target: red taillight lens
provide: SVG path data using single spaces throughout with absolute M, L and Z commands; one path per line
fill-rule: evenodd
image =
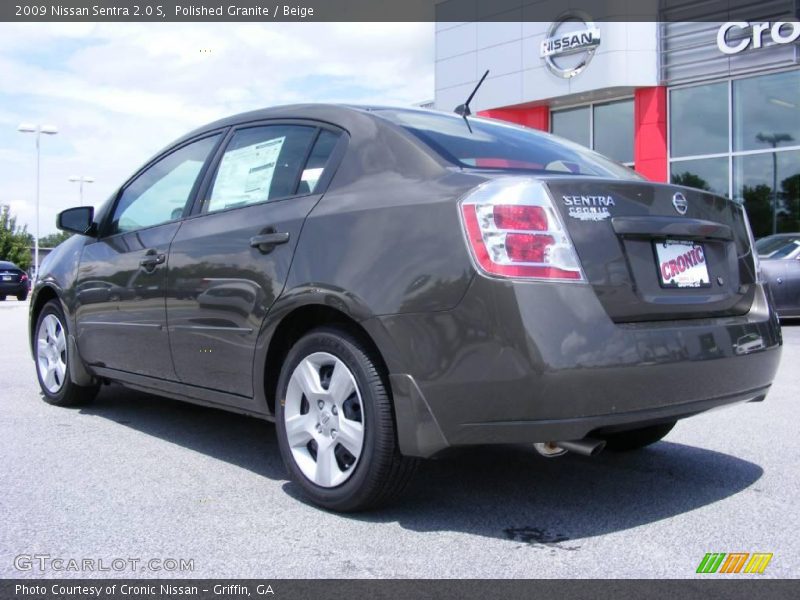
M 24 282 L 28 280 L 28 276 L 27 275 L 23 273 L 20 277 L 20 282 Z
M 548 248 L 555 244 L 555 240 L 550 235 L 533 235 L 518 233 L 507 233 L 505 243 L 506 252 L 510 260 L 515 262 L 544 263 L 546 259 L 546 253 Z
M 462 218 L 470 249 L 479 267 L 488 274 L 508 277 L 581 281 L 583 277 L 574 248 L 560 221 L 545 188 L 538 182 L 531 179 L 509 178 L 490 181 L 479 187 L 461 201 Z
M 547 216 L 543 207 L 539 206 L 515 205 L 495 205 L 493 208 L 494 221 L 497 228 L 506 230 L 543 231 L 547 231 L 548 221 Z

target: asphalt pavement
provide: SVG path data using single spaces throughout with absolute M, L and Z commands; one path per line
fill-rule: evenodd
M 134 560 L 136 577 L 440 578 L 593 577 L 690 578 L 707 552 L 768 552 L 774 555 L 762 577 L 798 577 L 800 552 L 800 418 L 800 325 L 785 325 L 782 367 L 766 402 L 729 407 L 680 422 L 666 440 L 638 453 L 544 459 L 527 447 L 473 449 L 423 464 L 407 492 L 390 508 L 353 517 L 327 513 L 305 503 L 281 464 L 273 424 L 168 400 L 114 386 L 104 387 L 95 404 L 78 410 L 48 406 L 41 399 L 27 343 L 27 302 L 0 301 L 0 512 L 0 577 L 130 577 L 130 561 L 121 571 L 66 572 L 70 559 L 94 561 L 95 569 Z

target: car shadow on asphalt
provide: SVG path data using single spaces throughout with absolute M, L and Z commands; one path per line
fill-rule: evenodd
M 764 473 L 760 466 L 727 454 L 693 446 L 664 441 L 637 452 L 621 454 L 606 452 L 592 459 L 570 455 L 552 459 L 541 458 L 531 447 L 462 448 L 436 460 L 423 461 L 405 493 L 387 508 L 355 515 L 335 515 L 339 518 L 378 523 L 395 522 L 412 531 L 427 532 L 454 531 L 509 540 L 514 543 L 566 551 L 579 549 L 581 540 L 665 520 L 709 505 L 734 495 L 753 485 Z M 294 483 L 284 481 L 288 477 L 279 455 L 274 426 L 257 419 L 165 399 L 115 386 L 105 387 L 94 404 L 81 410 L 85 413 L 105 418 L 283 483 L 284 492 L 310 506 Z

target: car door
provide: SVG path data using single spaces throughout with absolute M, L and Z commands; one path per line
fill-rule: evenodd
M 785 260 L 785 279 L 784 284 L 785 288 L 784 297 L 785 314 L 796 316 L 800 316 L 800 250 Z
M 185 221 L 172 243 L 168 269 L 167 314 L 173 360 L 178 378 L 184 383 L 247 397 L 252 397 L 253 356 L 259 329 L 269 309 L 283 289 L 304 219 L 320 198 L 331 169 L 326 167 L 333 152 L 344 137 L 338 130 L 309 123 L 292 122 L 242 126 L 233 130 L 216 160 L 217 166 L 207 176 L 196 203 L 195 215 Z
M 100 237 L 83 248 L 76 284 L 76 317 L 77 343 L 83 359 L 93 365 L 165 379 L 175 380 L 166 327 L 165 294 L 168 248 L 180 225 L 180 220 L 189 208 L 203 171 L 222 135 L 218 133 L 186 143 L 152 163 L 124 186 L 100 227 Z

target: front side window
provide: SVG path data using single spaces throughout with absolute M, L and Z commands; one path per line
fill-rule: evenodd
M 163 158 L 143 172 L 123 191 L 115 208 L 111 225 L 111 233 L 122 233 L 156 225 L 176 219 L 182 216 L 201 169 L 219 138 L 218 135 L 202 139 L 182 147 Z
M 439 114 L 420 111 L 397 109 L 379 109 L 377 114 L 403 128 L 418 138 L 449 162 L 465 168 L 512 169 L 531 171 L 544 174 L 564 174 L 606 177 L 635 180 L 641 179 L 635 172 L 575 143 L 535 130 L 491 120 L 476 118 L 469 118 L 470 129 L 461 117 L 444 113 Z
M 239 207 L 292 196 L 297 193 L 299 177 L 310 148 L 317 132 L 316 127 L 296 125 L 270 125 L 239 130 L 233 136 L 221 160 L 204 211 L 210 212 Z

